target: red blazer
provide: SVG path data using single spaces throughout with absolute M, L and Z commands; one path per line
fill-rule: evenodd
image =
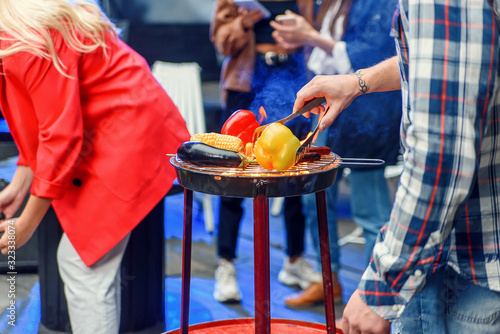
M 62 75 L 49 60 L 23 52 L 2 59 L 0 87 L 0 106 L 20 153 L 18 164 L 27 165 L 35 172 L 31 193 L 38 196 L 53 199 L 52 203 L 63 229 L 86 265 L 91 266 L 129 233 L 168 192 L 176 176 L 166 154 L 175 153 L 178 146 L 189 138 L 189 133 L 177 108 L 154 78 L 145 60 L 118 39 L 108 38 L 107 59 L 100 48 L 92 53 L 82 54 L 69 50 L 58 33 L 53 33 L 55 46 L 68 76 Z

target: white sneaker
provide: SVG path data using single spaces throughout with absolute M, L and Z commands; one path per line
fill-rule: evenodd
M 224 259 L 220 259 L 217 268 L 215 272 L 215 284 L 213 296 L 216 300 L 223 303 L 230 302 L 239 302 L 241 299 L 241 294 L 239 290 L 235 274 L 237 274 L 233 263 Z
M 286 285 L 290 286 L 299 285 L 302 290 L 307 289 L 312 282 L 320 282 L 322 278 L 321 272 L 316 272 L 308 262 L 301 256 L 293 263 L 290 263 L 289 258 L 286 256 L 283 262 L 283 266 L 279 273 L 278 278 L 279 282 Z

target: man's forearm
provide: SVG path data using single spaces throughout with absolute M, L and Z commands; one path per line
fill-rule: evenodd
M 397 90 L 401 89 L 401 80 L 399 72 L 399 65 L 396 55 L 370 68 L 359 70 L 356 73 L 359 89 L 362 94 L 374 92 L 383 92 Z
M 401 89 L 401 82 L 398 61 L 395 56 L 382 62 L 372 67 L 357 71 L 356 74 L 342 75 L 317 75 L 297 93 L 297 97 L 293 109 L 294 113 L 308 101 L 316 97 L 325 97 L 327 101 L 327 105 L 331 110 L 322 120 L 320 126 L 320 131 L 331 125 L 335 119 L 345 108 L 349 106 L 354 99 L 360 95 L 375 92 L 383 92 L 397 90 Z M 319 106 L 311 110 L 312 113 L 319 113 L 325 110 L 325 106 Z

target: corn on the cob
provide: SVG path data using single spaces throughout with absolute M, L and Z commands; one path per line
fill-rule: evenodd
M 211 132 L 212 133 L 202 133 L 193 135 L 190 140 L 193 141 L 203 142 L 204 143 L 215 147 L 232 151 L 236 152 L 240 152 L 244 149 L 244 145 L 242 140 L 238 137 Z

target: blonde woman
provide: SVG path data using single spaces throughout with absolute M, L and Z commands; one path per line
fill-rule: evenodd
M 118 38 L 115 27 L 95 4 L 77 0 L 72 3 L 61 0 L 1 0 L 0 5 L 0 106 L 20 152 L 17 171 L 10 185 L 0 193 L 0 210 L 8 218 L 0 223 L 0 232 L 6 232 L 0 239 L 0 248 L 3 254 L 20 247 L 29 240 L 48 208 L 52 205 L 65 232 L 60 241 L 57 260 L 65 288 L 73 333 L 119 333 L 119 265 L 131 230 L 160 202 L 171 186 L 176 174 L 164 154 L 173 151 L 190 136 L 176 107 L 153 77 L 146 62 Z M 29 199 L 20 217 L 12 218 L 29 191 Z M 7 238 L 15 234 L 15 240 Z

